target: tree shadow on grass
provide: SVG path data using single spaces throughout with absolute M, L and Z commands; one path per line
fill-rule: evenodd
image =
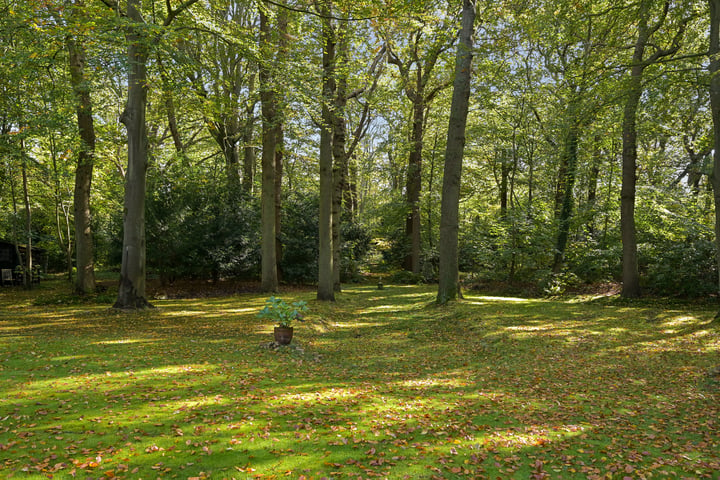
M 447 308 L 434 307 L 431 288 L 391 287 L 382 291 L 361 287 L 342 294 L 334 305 L 312 301 L 308 322 L 300 326 L 295 339 L 304 349 L 265 350 L 272 327 L 254 318 L 264 299 L 252 295 L 206 301 L 167 301 L 151 312 L 119 315 L 106 310 L 32 309 L 0 327 L 1 392 L 0 443 L 7 472 L 19 475 L 25 470 L 68 475 L 72 469 L 95 478 L 153 476 L 186 478 L 211 473 L 218 479 L 236 475 L 328 477 L 332 474 L 422 478 L 542 477 L 542 473 L 569 478 L 673 472 L 718 472 L 717 402 L 696 388 L 697 374 L 717 356 L 717 332 L 704 333 L 704 319 L 689 310 L 669 313 L 660 324 L 647 322 L 644 310 L 544 301 L 474 297 Z

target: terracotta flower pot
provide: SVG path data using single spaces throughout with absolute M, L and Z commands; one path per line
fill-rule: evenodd
M 291 342 L 293 335 L 293 327 L 274 327 L 274 338 L 277 343 L 281 345 L 287 345 Z

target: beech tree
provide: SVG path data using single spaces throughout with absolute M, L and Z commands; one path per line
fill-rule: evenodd
M 75 94 L 77 125 L 81 143 L 79 149 L 75 176 L 74 201 L 74 229 L 77 273 L 74 290 L 82 294 L 95 292 L 95 274 L 94 270 L 95 260 L 91 208 L 91 188 L 95 157 L 96 138 L 94 124 L 90 83 L 85 67 L 86 59 L 86 51 L 82 39 L 68 33 L 66 40 L 71 83 Z M 71 21 L 75 21 L 82 12 L 84 5 L 82 0 L 79 0 L 71 6 Z
M 322 78 L 321 115 L 319 157 L 319 179 L 320 183 L 319 210 L 319 246 L 318 287 L 317 296 L 318 300 L 334 301 L 333 253 L 332 220 L 333 182 L 332 132 L 333 120 L 332 103 L 336 88 L 335 67 L 336 32 L 331 23 L 330 14 L 332 10 L 330 1 L 325 1 L 320 8 L 322 27 L 320 38 L 322 51 Z
M 262 217 L 262 265 L 261 288 L 268 293 L 278 291 L 279 283 L 277 264 L 278 260 L 277 238 L 279 233 L 278 221 L 279 170 L 277 166 L 278 141 L 282 138 L 282 114 L 279 100 L 280 78 L 281 73 L 279 66 L 280 59 L 274 52 L 282 53 L 282 37 L 287 34 L 287 12 L 282 9 L 274 13 L 276 19 L 275 28 L 272 27 L 272 12 L 269 1 L 260 6 L 260 30 L 259 41 L 261 56 L 259 71 L 261 112 L 262 110 L 262 155 L 261 159 L 262 171 L 261 203 Z
M 714 226 L 718 280 L 718 292 L 720 292 L 720 0 L 708 0 L 710 21 L 709 48 L 708 52 L 710 77 L 710 99 L 713 127 L 713 142 L 714 148 L 712 172 L 710 176 L 713 194 L 715 218 Z
M 153 43 L 156 39 L 151 28 L 146 22 L 142 9 L 142 0 L 128 0 L 125 14 L 129 22 L 125 32 L 127 44 L 128 69 L 128 87 L 127 102 L 120 120 L 127 128 L 128 164 L 125 182 L 122 260 L 118 296 L 113 308 L 126 309 L 141 309 L 151 306 L 146 297 L 145 289 L 146 283 L 145 208 L 146 182 L 146 174 L 148 166 L 148 146 L 146 126 L 147 85 L 147 64 Z M 173 9 L 169 1 L 164 16 L 157 27 L 168 28 L 177 16 L 199 0 L 187 0 Z M 102 0 L 116 11 L 120 11 L 119 6 L 108 0 Z M 154 18 L 158 12 L 153 8 Z
M 425 117 L 428 107 L 441 91 L 449 85 L 448 79 L 437 80 L 436 66 L 443 60 L 442 54 L 454 45 L 455 37 L 449 33 L 453 31 L 445 24 L 447 18 L 433 20 L 438 23 L 429 26 L 427 23 L 432 20 L 420 17 L 411 20 L 412 28 L 408 31 L 394 31 L 386 34 L 388 62 L 397 66 L 400 76 L 403 91 L 411 103 L 411 118 L 410 151 L 407 162 L 405 195 L 409 212 L 406 221 L 406 233 L 408 248 L 403 267 L 415 274 L 420 274 L 421 235 L 420 199 L 422 188 L 422 165 L 424 132 L 426 121 Z M 402 51 L 391 37 L 398 34 L 408 35 L 402 42 L 403 46 Z
M 665 1 L 661 12 L 656 16 L 651 17 L 653 1 L 649 0 L 641 0 L 638 9 L 638 30 L 630 70 L 630 76 L 624 110 L 622 126 L 623 130 L 622 137 L 623 144 L 622 155 L 623 160 L 621 202 L 621 224 L 623 251 L 623 280 L 622 297 L 636 297 L 640 295 L 635 218 L 635 204 L 637 157 L 637 136 L 636 117 L 643 89 L 642 82 L 645 69 L 665 57 L 671 56 L 678 51 L 687 20 L 681 22 L 668 48 L 660 48 L 657 41 L 652 38 L 664 25 L 667 19 L 671 5 L 669 0 Z M 646 58 L 646 50 L 651 41 L 653 52 Z
M 476 12 L 476 6 L 474 0 L 464 0 L 463 5 L 460 35 L 456 53 L 455 74 L 445 157 L 443 180 L 439 251 L 440 255 L 437 303 L 444 304 L 461 296 L 458 262 L 458 238 L 460 187 L 465 134 L 469 104 L 472 56 L 473 58 L 473 35 Z

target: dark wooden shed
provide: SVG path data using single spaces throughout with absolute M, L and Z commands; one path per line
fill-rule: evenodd
M 4 270 L 2 279 L 3 284 L 8 280 L 5 276 L 7 270 L 11 270 L 15 282 L 22 278 L 21 273 L 18 277 L 18 269 L 21 265 L 22 259 L 18 257 L 17 251 L 18 249 L 23 259 L 27 250 L 27 246 L 22 244 L 17 246 L 17 250 L 14 243 L 0 239 L 0 269 Z M 34 246 L 32 249 L 34 263 L 38 264 L 37 262 L 40 258 L 42 256 L 43 250 Z M 35 271 L 33 276 L 35 281 L 39 280 L 38 271 Z

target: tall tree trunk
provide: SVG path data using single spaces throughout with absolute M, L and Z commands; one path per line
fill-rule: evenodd
M 283 124 L 280 122 L 277 127 L 276 133 L 277 137 L 276 141 L 275 162 L 275 216 L 276 240 L 275 245 L 278 276 L 278 281 L 282 281 L 282 276 L 281 263 L 283 252 L 283 247 L 281 239 L 281 229 L 282 193 L 283 168 L 284 154 L 284 133 Z
M 243 191 L 249 194 L 253 191 L 254 176 L 255 172 L 256 154 L 255 148 L 253 144 L 253 137 L 255 121 L 254 112 L 256 103 L 252 100 L 245 110 L 246 117 L 242 132 L 243 152 L 243 157 L 242 168 L 243 172 L 242 181 L 242 187 Z M 254 82 L 251 80 L 251 90 L 253 89 Z
M 146 297 L 146 255 L 145 212 L 146 174 L 148 163 L 148 144 L 146 127 L 147 77 L 148 39 L 141 33 L 143 20 L 140 11 L 140 0 L 127 0 L 127 14 L 131 22 L 127 33 L 129 69 L 128 76 L 128 99 L 120 121 L 126 126 L 128 141 L 128 166 L 125 179 L 123 238 L 121 273 L 118 296 L 113 308 L 128 309 L 143 309 L 151 306 Z
M 713 166 L 709 181 L 712 186 L 715 212 L 715 236 L 716 258 L 718 274 L 718 293 L 720 293 L 720 0 L 708 0 L 710 12 L 710 47 L 708 52 L 710 61 L 710 100 L 713 123 L 714 143 Z
M 643 74 L 646 67 L 656 62 L 663 57 L 671 56 L 677 52 L 689 17 L 680 21 L 679 26 L 668 48 L 661 48 L 653 44 L 653 54 L 645 59 L 645 51 L 650 39 L 666 21 L 671 4 L 670 0 L 665 0 L 662 13 L 656 17 L 651 15 L 652 0 L 640 0 L 638 16 L 638 34 L 634 48 L 626 101 L 623 117 L 622 177 L 621 196 L 621 235 L 623 246 L 623 286 L 621 295 L 626 298 L 639 297 L 641 293 L 638 266 L 636 231 L 634 215 L 635 205 L 637 158 L 637 137 L 636 116 L 643 90 L 642 85 Z M 651 16 L 654 20 L 654 25 L 648 25 Z
M 457 49 L 453 90 L 444 167 L 441 212 L 439 263 L 439 281 L 437 303 L 444 304 L 461 296 L 458 261 L 458 240 L 460 185 L 465 138 L 465 133 L 469 102 L 475 9 L 475 2 L 471 0 L 463 0 L 462 26 Z
M 626 298 L 640 297 L 640 289 L 635 221 L 635 204 L 637 157 L 637 141 L 636 116 L 642 90 L 641 83 L 643 66 L 635 64 L 631 70 L 631 76 L 627 99 L 624 110 L 623 127 L 621 206 L 621 236 L 623 249 L 622 270 L 623 285 L 621 295 Z
M 340 68 L 332 68 L 337 77 L 333 109 L 331 110 L 332 118 L 333 187 L 332 212 L 332 238 L 333 260 L 333 288 L 335 292 L 341 292 L 341 234 L 343 197 L 346 190 L 348 166 L 348 161 L 346 147 L 347 132 L 345 116 L 347 101 L 347 69 L 344 64 L 347 60 L 347 50 L 348 44 L 346 27 L 347 22 L 339 32 L 337 43 L 336 63 L 340 64 Z
M 322 79 L 322 112 L 320 138 L 319 167 L 320 180 L 319 219 L 319 254 L 317 299 L 325 301 L 334 301 L 332 225 L 333 175 L 332 140 L 332 126 L 333 122 L 332 105 L 335 89 L 335 41 L 333 28 L 331 24 L 329 2 L 325 2 L 322 11 L 324 15 L 321 39 L 323 51 L 322 60 L 323 64 Z
M 181 153 L 184 151 L 184 147 L 178 126 L 174 99 L 172 91 L 173 89 L 168 76 L 164 68 L 161 56 L 158 55 L 157 60 L 160 70 L 160 74 L 162 82 L 163 92 L 162 92 L 164 101 L 168 125 L 175 149 L 177 153 Z
M 559 202 L 557 215 L 558 225 L 558 233 L 556 239 L 555 254 L 553 264 L 553 271 L 557 273 L 561 270 L 564 260 L 564 255 L 569 237 L 570 221 L 573 213 L 574 201 L 574 189 L 577 172 L 578 148 L 579 135 L 581 127 L 577 118 L 578 113 L 571 108 L 570 116 L 571 122 L 567 132 L 561 162 L 561 175 L 558 180 L 561 188 L 555 202 Z
M 420 89 L 415 95 L 413 102 L 413 108 L 411 142 L 411 150 L 409 156 L 406 177 L 406 200 L 409 210 L 406 220 L 406 236 L 409 248 L 404 261 L 404 268 L 416 274 L 420 274 L 421 238 L 420 197 L 422 186 L 422 160 L 424 116 L 425 109 L 424 92 Z
M 76 112 L 78 129 L 81 143 L 75 175 L 74 198 L 74 223 L 75 233 L 77 274 L 75 284 L 76 293 L 82 294 L 93 293 L 96 288 L 96 283 L 94 269 L 94 246 L 90 200 L 96 141 L 92 111 L 92 102 L 90 92 L 89 82 L 85 75 L 85 52 L 82 44 L 78 44 L 74 38 L 68 36 L 67 43 L 71 81 L 76 99 Z
M 31 289 L 32 287 L 33 262 L 32 247 L 32 220 L 28 185 L 27 168 L 25 156 L 23 152 L 22 170 L 23 192 L 23 196 L 25 215 L 25 224 L 26 246 L 25 260 L 23 280 L 25 289 Z
M 259 69 L 261 106 L 262 114 L 262 180 L 261 203 L 262 220 L 261 271 L 261 289 L 266 292 L 276 292 L 279 286 L 278 281 L 276 246 L 275 172 L 275 159 L 277 139 L 278 108 L 273 76 L 277 74 L 268 65 L 270 53 L 273 49 L 269 19 L 264 10 L 267 6 L 260 8 L 260 49 L 264 57 L 261 61 Z

